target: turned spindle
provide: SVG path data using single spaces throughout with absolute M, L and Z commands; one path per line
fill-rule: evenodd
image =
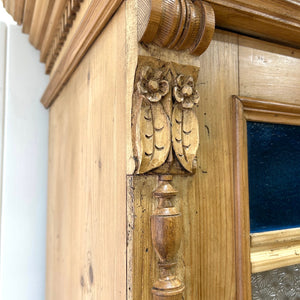
M 176 257 L 180 246 L 182 235 L 182 215 L 173 204 L 173 197 L 178 193 L 171 184 L 173 176 L 171 175 L 160 175 L 159 180 L 159 184 L 153 195 L 158 199 L 158 205 L 151 218 L 151 230 L 153 246 L 159 259 L 159 279 L 154 284 L 152 290 L 154 300 L 181 300 L 184 289 L 184 284 L 176 277 L 176 268 L 177 262 Z

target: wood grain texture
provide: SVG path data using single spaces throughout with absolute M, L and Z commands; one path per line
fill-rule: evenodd
M 90 299 L 126 299 L 126 147 L 125 105 L 126 81 L 125 66 L 126 62 L 125 51 L 125 6 L 119 10 L 85 57 L 62 92 L 50 111 L 48 212 L 47 267 L 46 300 Z M 110 60 L 102 58 L 110 56 Z
M 13 16 L 14 12 L 14 4 L 15 0 L 7 0 L 5 4 L 5 8 L 8 13 L 12 16 Z
M 253 251 L 269 249 L 275 248 L 279 246 L 288 246 L 292 245 L 296 243 L 300 243 L 300 228 L 292 228 L 294 229 L 277 230 L 265 232 L 258 233 L 254 233 L 250 235 L 251 245 L 251 247 Z
M 32 21 L 31 28 L 30 26 L 29 40 L 34 47 L 38 49 L 40 49 L 42 44 L 49 21 L 52 10 L 55 0 L 36 0 Z
M 80 8 L 82 0 L 69 0 L 64 7 L 62 15 L 58 23 L 56 29 L 56 33 L 52 41 L 51 46 L 47 55 L 46 64 L 46 74 L 50 73 L 65 43 L 72 27 L 75 19 Z
M 243 114 L 245 118 L 249 121 L 263 122 L 284 124 L 293 125 L 300 125 L 300 106 L 296 104 L 287 103 L 277 101 L 260 99 L 245 97 L 236 97 L 242 103 L 243 107 Z
M 216 25 L 220 28 L 232 30 L 236 32 L 292 46 L 300 48 L 300 5 L 299 1 L 287 0 L 266 1 L 262 0 L 255 0 L 251 1 L 245 0 L 207 0 L 212 6 L 215 12 L 216 18 Z
M 258 251 L 251 251 L 251 267 L 252 273 L 262 272 L 293 265 L 300 263 L 300 243 L 290 246 L 285 246 Z
M 183 174 L 187 172 L 194 173 L 196 166 L 196 155 L 199 144 L 198 121 L 193 109 L 199 103 L 199 95 L 195 85 L 198 75 L 198 68 L 190 66 L 182 65 L 146 57 L 139 57 L 139 62 L 136 71 L 136 76 L 135 89 L 132 101 L 132 135 L 133 153 L 136 163 L 136 174 L 142 174 L 151 171 L 157 174 Z
M 21 25 L 23 22 L 24 8 L 25 0 L 18 0 L 13 4 L 15 5 L 13 19 L 18 23 L 16 24 Z
M 300 263 L 299 253 L 300 255 L 299 229 L 276 231 L 252 234 L 250 243 L 249 200 L 248 182 L 247 145 L 247 128 L 246 121 L 253 121 L 300 125 L 300 106 L 298 105 L 269 100 L 262 100 L 243 97 L 234 97 L 235 129 L 236 138 L 235 143 L 234 165 L 236 198 L 235 196 L 236 210 L 235 210 L 237 235 L 236 240 L 237 244 L 237 248 L 236 252 L 238 261 L 237 266 L 240 271 L 238 276 L 240 284 L 238 290 L 244 292 L 248 287 L 249 295 L 241 295 L 240 299 L 250 299 L 250 260 L 252 273 L 260 272 Z M 250 256 L 250 246 L 251 248 L 251 259 Z
M 78 64 L 98 35 L 110 19 L 120 5 L 123 0 L 105 0 L 105 4 L 100 0 L 93 0 L 91 3 L 76 31 L 71 42 L 68 46 L 68 48 L 55 72 L 51 77 L 51 80 L 47 88 L 42 97 L 41 101 L 45 107 L 49 107 L 64 85 L 70 77 L 76 68 Z
M 290 265 L 299 263 L 299 251 L 300 247 L 299 238 L 299 229 L 290 230 L 286 230 L 279 232 L 275 231 L 268 233 L 253 234 L 251 238 L 251 259 L 249 254 L 250 246 L 249 198 L 248 185 L 247 144 L 247 128 L 246 121 L 253 121 L 300 125 L 300 106 L 298 105 L 284 102 L 280 102 L 271 100 L 261 100 L 235 96 L 234 99 L 235 144 L 234 163 L 235 185 L 236 197 L 235 195 L 236 209 L 235 208 L 237 236 L 236 239 L 237 245 L 236 252 L 238 261 L 237 265 L 239 270 L 238 274 L 239 282 L 238 291 L 244 292 L 248 289 L 249 295 L 241 295 L 239 299 L 250 299 L 250 260 L 251 260 L 251 272 L 261 272 Z M 254 86 L 253 92 L 256 91 Z
M 27 33 L 28 34 L 30 32 L 33 15 L 34 11 L 35 5 L 36 0 L 25 0 L 24 14 L 23 19 L 23 25 L 22 29 L 23 33 Z
M 300 87 L 299 83 L 300 73 L 300 50 L 295 49 L 261 41 L 241 36 L 239 40 L 240 45 L 239 49 L 240 57 L 239 61 L 240 79 L 240 95 L 256 98 L 273 100 L 290 103 L 297 103 L 300 99 Z
M 73 26 L 70 28 L 68 33 L 65 38 L 64 45 L 58 53 L 59 54 L 55 60 L 55 62 L 51 70 L 50 76 L 50 80 L 55 73 L 61 61 L 68 50 L 68 48 L 73 39 L 78 27 L 79 27 L 81 22 L 83 19 L 88 8 L 92 1 L 93 0 L 85 0 L 80 4 L 80 8 L 78 12 L 76 13 L 76 17 L 73 22 Z M 47 65 L 47 60 L 49 64 L 49 62 L 51 57 L 49 56 L 48 55 L 45 64 L 45 68 Z
M 171 1 L 167 0 L 153 0 L 150 5 L 149 1 L 141 1 L 138 6 L 138 24 L 141 28 L 138 28 L 138 39 L 145 44 L 153 43 L 161 47 L 166 47 L 170 49 L 181 50 L 188 50 L 193 55 L 200 55 L 206 50 L 209 45 L 213 35 L 215 27 L 215 17 L 214 12 L 210 5 L 201 1 L 194 2 L 190 0 L 175 0 Z M 139 20 L 144 16 L 147 26 Z
M 49 20 L 49 23 L 46 29 L 45 35 L 41 48 L 40 55 L 40 59 L 41 63 L 46 61 L 46 57 L 50 49 L 50 47 L 53 42 L 53 40 L 57 30 L 57 26 L 61 20 L 62 14 L 68 0 L 65 0 L 61 1 L 55 1 Z
M 153 299 L 156 300 L 182 300 L 184 288 L 184 283 L 178 279 L 177 272 L 174 270 L 177 265 L 177 254 L 180 247 L 182 236 L 183 227 L 182 220 L 182 215 L 174 205 L 174 197 L 176 196 L 177 192 L 172 185 L 173 175 L 159 175 L 159 184 L 152 194 L 157 199 L 158 203 L 156 208 L 151 216 L 151 233 L 153 246 L 159 260 L 158 264 L 159 268 L 159 277 L 155 282 L 152 289 Z
M 234 97 L 233 100 L 233 118 L 234 150 L 233 154 L 234 158 L 233 170 L 234 174 L 234 184 L 235 194 L 234 198 L 235 208 L 234 207 L 235 215 L 235 228 L 236 236 L 235 240 L 236 246 L 236 264 L 237 286 L 237 300 L 251 299 L 251 277 L 250 254 L 250 230 L 248 184 L 248 170 L 247 147 L 247 143 L 246 120 L 244 114 L 244 108 L 242 103 L 239 99 Z
M 232 129 L 231 112 L 231 95 L 238 92 L 238 40 L 236 35 L 221 32 L 217 32 L 208 50 L 195 62 L 200 64 L 199 76 L 196 85 L 201 99 L 195 110 L 199 121 L 200 146 L 197 153 L 198 161 L 198 169 L 195 175 L 190 177 L 180 176 L 174 176 L 173 187 L 179 191 L 174 203 L 183 216 L 183 239 L 179 251 L 177 273 L 179 278 L 185 282 L 186 288 L 184 294 L 184 299 L 236 299 L 235 242 L 233 200 L 234 196 L 233 187 Z M 130 202 L 133 207 L 131 212 L 133 221 L 131 227 L 133 232 L 132 279 L 130 289 L 132 289 L 132 300 L 152 300 L 151 289 L 152 283 L 157 277 L 156 261 L 151 243 L 150 227 L 149 218 L 155 207 L 152 193 L 157 184 L 157 176 L 132 176 L 132 184 Z M 169 52 L 157 51 L 161 57 L 168 57 Z M 189 61 L 190 57 L 181 55 L 181 63 Z

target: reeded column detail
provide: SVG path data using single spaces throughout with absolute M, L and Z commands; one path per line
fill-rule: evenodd
M 178 193 L 171 184 L 173 177 L 172 175 L 159 175 L 159 184 L 153 194 L 158 201 L 158 204 L 156 209 L 151 217 L 151 232 L 153 245 L 156 253 L 159 259 L 159 279 L 154 284 L 152 290 L 154 300 L 161 300 L 165 299 L 174 300 L 181 300 L 184 289 L 184 284 L 180 281 L 176 275 L 176 269 L 177 261 L 176 257 L 181 244 L 182 234 L 182 216 L 173 203 L 173 197 Z

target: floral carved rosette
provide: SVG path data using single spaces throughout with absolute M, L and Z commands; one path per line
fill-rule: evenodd
M 195 167 L 194 163 L 199 142 L 198 122 L 195 114 L 192 109 L 199 101 L 199 95 L 195 87 L 193 76 L 177 75 L 170 66 L 158 69 L 148 66 L 142 66 L 139 71 L 136 81 L 136 89 L 135 96 L 136 101 L 133 125 L 134 129 L 134 138 L 135 156 L 137 160 L 137 173 L 141 174 L 157 168 L 163 165 L 167 159 L 173 161 L 174 157 L 172 154 L 172 146 L 175 154 L 182 167 L 188 172 L 192 172 Z
M 142 95 L 148 100 L 153 103 L 160 101 L 164 95 L 165 96 L 169 91 L 169 85 L 168 81 L 163 79 L 162 77 L 163 73 L 161 70 L 154 70 L 150 67 L 149 66 L 145 66 L 141 71 L 140 79 L 137 84 L 137 88 L 140 94 Z

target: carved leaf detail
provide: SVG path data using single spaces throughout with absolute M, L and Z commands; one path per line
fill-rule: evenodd
M 172 117 L 172 142 L 174 151 L 178 159 L 181 164 L 187 171 L 192 172 L 193 170 L 193 162 L 195 158 L 199 143 L 199 136 L 198 121 L 196 115 L 192 109 L 183 109 L 180 103 L 174 106 Z
M 141 154 L 142 158 L 141 160 L 141 164 L 139 169 L 139 173 L 144 173 L 156 168 L 162 165 L 166 160 L 168 156 L 170 150 L 171 144 L 171 134 L 170 123 L 168 118 L 161 103 L 160 102 L 148 104 L 144 100 L 141 109 L 140 120 L 140 124 Z

